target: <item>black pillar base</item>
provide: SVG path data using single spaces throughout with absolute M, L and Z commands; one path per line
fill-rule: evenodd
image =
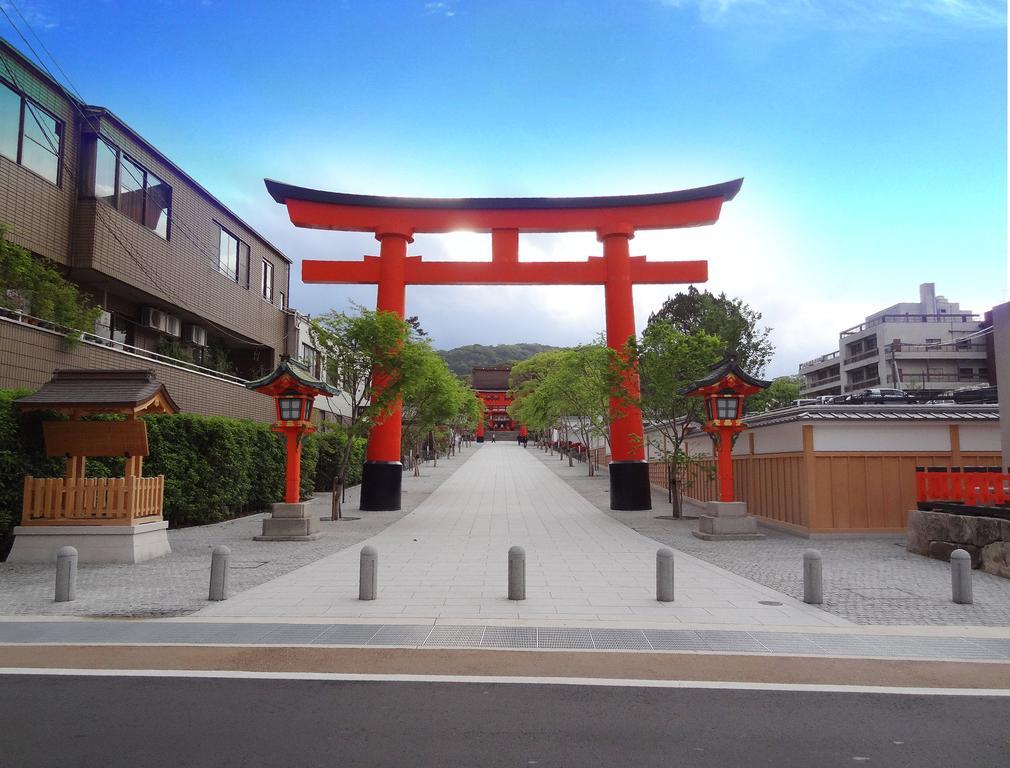
M 484 441 L 484 436 L 480 435 L 482 436 L 476 436 L 475 441 L 477 443 L 483 443 Z
M 393 511 L 401 509 L 401 492 L 403 468 L 401 462 L 389 462 L 365 461 L 363 468 L 359 508 L 363 511 Z
M 649 464 L 644 461 L 618 461 L 609 463 L 610 491 L 610 509 L 627 511 L 652 509 L 651 500 L 651 487 L 649 477 Z

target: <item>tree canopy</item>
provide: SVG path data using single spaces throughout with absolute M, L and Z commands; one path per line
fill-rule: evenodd
M 551 350 L 556 348 L 547 345 L 531 343 L 519 343 L 517 344 L 503 344 L 490 346 L 477 344 L 463 346 L 438 352 L 446 361 L 451 371 L 460 376 L 468 376 L 474 367 L 487 367 L 511 364 L 524 360 L 538 353 Z
M 717 296 L 706 290 L 700 291 L 692 285 L 687 291 L 666 299 L 662 307 L 650 316 L 647 328 L 664 321 L 683 334 L 705 333 L 720 340 L 724 351 L 735 351 L 739 365 L 752 376 L 761 377 L 775 350 L 769 339 L 770 328 L 758 326 L 762 316 L 741 300 L 728 298 L 724 292 Z

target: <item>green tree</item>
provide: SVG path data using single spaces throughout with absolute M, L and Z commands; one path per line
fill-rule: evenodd
M 788 376 L 775 377 L 768 388 L 749 397 L 746 402 L 746 412 L 755 414 L 786 407 L 799 397 L 804 381 L 802 376 Z
M 328 376 L 341 390 L 349 406 L 348 420 L 335 428 L 344 434 L 344 451 L 337 462 L 337 482 L 342 487 L 346 479 L 350 457 L 358 439 L 366 438 L 381 415 L 389 413 L 403 393 L 405 382 L 413 372 L 409 369 L 413 358 L 404 352 L 409 348 L 409 326 L 394 313 L 369 310 L 356 306 L 353 313 L 331 311 L 310 321 L 310 332 L 315 344 L 326 355 Z
M 642 389 L 641 405 L 644 420 L 660 433 L 664 439 L 659 449 L 668 467 L 673 516 L 680 517 L 680 491 L 676 480 L 690 459 L 683 446 L 689 428 L 703 421 L 703 405 L 700 398 L 687 397 L 681 392 L 695 381 L 705 376 L 721 357 L 724 345 L 721 339 L 705 332 L 687 333 L 675 327 L 670 321 L 651 320 L 643 333 L 639 351 L 639 367 Z
M 689 286 L 686 293 L 680 293 L 667 299 L 659 310 L 650 316 L 647 327 L 659 322 L 667 322 L 676 330 L 684 334 L 705 333 L 721 340 L 723 350 L 736 351 L 738 365 L 752 375 L 760 378 L 775 351 L 769 339 L 771 329 L 759 326 L 762 315 L 739 299 L 730 299 L 723 292 L 717 296 L 706 290 L 700 292 L 693 286 Z
M 466 407 L 467 400 L 473 400 L 472 393 L 449 369 L 446 363 L 431 347 L 427 341 L 413 340 L 406 345 L 403 356 L 409 373 L 404 382 L 403 397 L 403 446 L 412 450 L 413 455 L 420 456 L 422 443 L 430 436 L 436 441 L 436 465 L 438 448 L 448 449 L 449 424 L 459 417 Z M 419 465 L 415 463 L 415 475 L 419 475 Z
M 54 265 L 34 256 L 24 249 L 7 240 L 8 227 L 0 224 L 0 307 L 21 312 L 57 325 L 70 344 L 76 343 L 80 338 L 80 331 L 93 332 L 101 309 L 93 305 L 89 296 L 60 274 Z

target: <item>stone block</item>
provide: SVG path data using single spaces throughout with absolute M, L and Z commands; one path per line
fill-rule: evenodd
M 302 518 L 307 516 L 306 507 L 304 502 L 293 503 L 279 502 L 271 505 L 271 514 L 273 518 L 282 518 L 286 519 L 291 518 Z
M 80 525 L 18 526 L 14 528 L 15 541 L 7 562 L 12 563 L 53 563 L 61 547 L 72 546 L 79 552 L 79 563 L 139 563 L 171 553 L 167 535 L 168 521 L 157 521 L 130 526 L 126 525 Z
M 923 519 L 924 530 L 927 541 L 951 541 L 948 532 L 948 521 L 950 517 L 949 513 L 930 511 L 922 511 L 920 513 Z
M 744 518 L 747 514 L 746 502 L 730 502 L 710 501 L 705 504 L 707 516 L 715 517 L 723 519 L 728 518 Z
M 928 523 L 926 517 L 929 513 L 917 509 L 909 511 L 906 533 L 906 549 L 910 552 L 921 555 L 928 555 L 929 545 L 930 540 L 927 534 Z
M 319 537 L 319 522 L 313 517 L 304 517 L 300 518 L 268 518 L 263 520 L 263 531 L 261 536 L 255 538 L 260 541 L 271 540 L 306 540 Z
M 727 518 L 704 515 L 699 518 L 699 532 L 712 535 L 743 534 L 757 534 L 757 523 L 754 518 L 746 517 L 733 517 Z
M 946 519 L 947 535 L 937 538 L 947 541 L 968 544 L 973 544 L 975 539 L 976 525 L 977 518 L 965 515 L 947 514 Z
M 984 547 L 993 543 L 1010 541 L 1010 537 L 1006 538 L 1003 537 L 1003 531 L 1002 520 L 995 518 L 979 517 L 975 519 L 973 540 L 969 543 L 980 547 Z
M 963 549 L 968 553 L 971 559 L 972 569 L 978 569 L 981 563 L 981 549 L 976 546 L 954 542 L 944 541 L 932 541 L 929 546 L 929 557 L 949 562 L 951 553 L 957 549 Z
M 981 570 L 988 573 L 1010 579 L 1010 542 L 1002 541 L 989 544 L 981 548 Z

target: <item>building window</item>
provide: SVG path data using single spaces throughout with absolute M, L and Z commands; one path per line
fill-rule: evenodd
M 270 262 L 264 259 L 262 262 L 261 283 L 261 292 L 263 298 L 272 303 L 273 301 L 273 285 L 274 265 Z
M 63 124 L 40 107 L 23 97 L 4 83 L 0 83 L 0 153 L 17 163 L 41 176 L 54 184 L 58 183 L 59 177 Z
M 120 210 L 123 214 L 167 240 L 169 236 L 169 223 L 171 215 L 171 188 L 157 176 L 113 145 L 99 137 L 93 137 L 94 157 L 94 171 L 92 193 L 94 197 Z
M 941 342 L 941 338 L 926 338 L 925 343 L 928 350 L 939 350 Z
M 219 225 L 219 233 L 218 270 L 232 280 L 249 288 L 249 246 Z

